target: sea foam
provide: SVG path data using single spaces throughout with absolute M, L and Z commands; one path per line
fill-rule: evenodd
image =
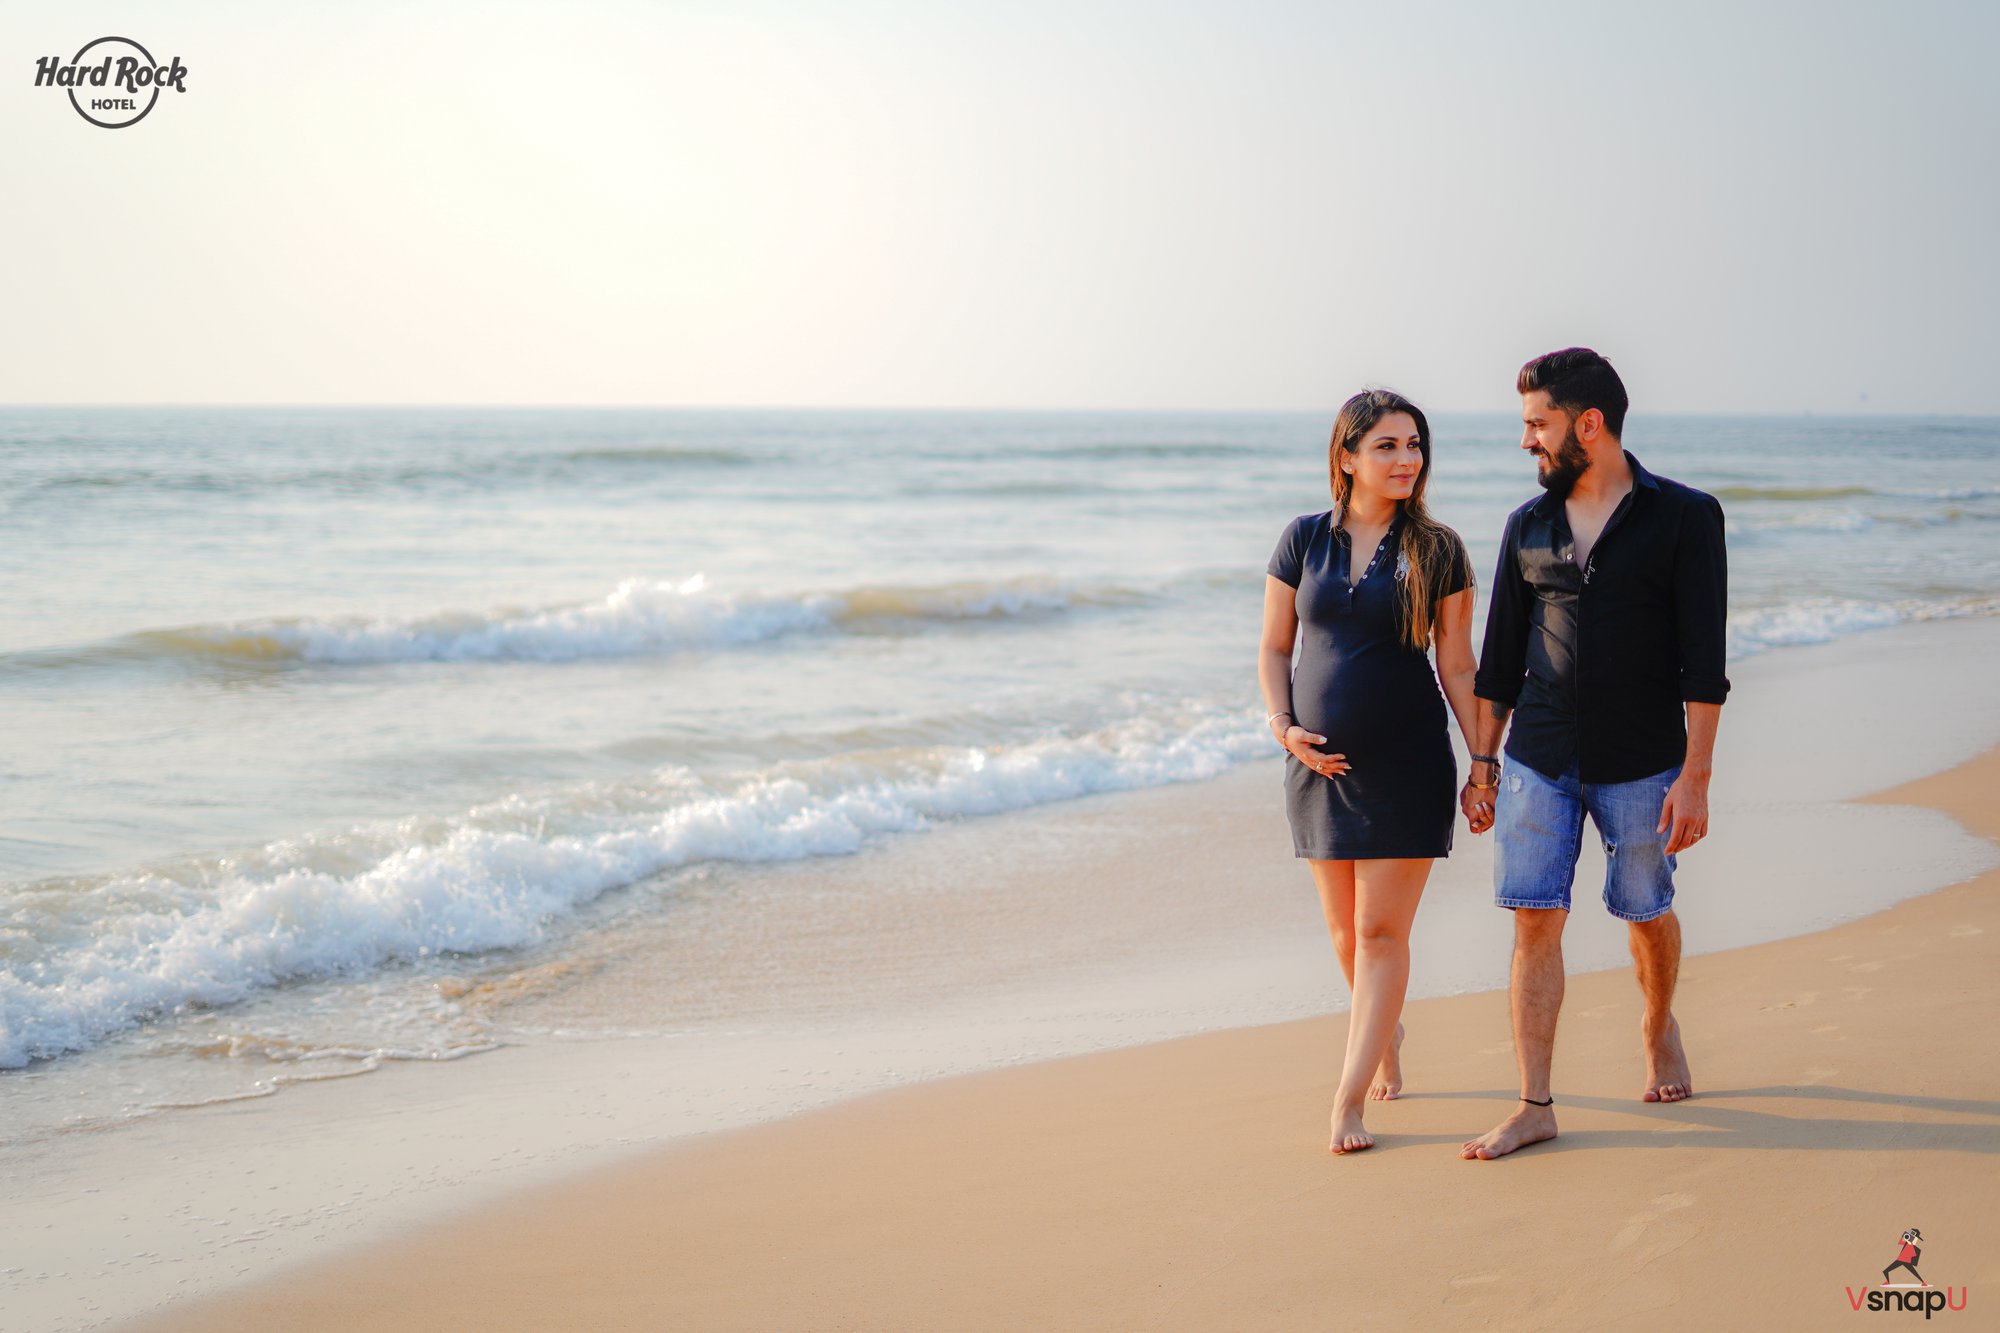
M 1087 734 L 1047 736 L 992 748 L 925 746 L 789 764 L 722 783 L 703 784 L 682 770 L 663 770 L 649 792 L 591 784 L 509 798 L 448 818 L 415 818 L 265 845 L 251 852 L 40 892 L 33 885 L 0 898 L 0 1068 L 87 1047 L 147 1016 L 225 1005 L 287 981 L 371 972 L 393 962 L 527 946 L 540 941 L 585 903 L 662 871 L 701 861 L 774 861 L 854 852 L 874 837 L 1101 792 L 1199 780 L 1271 750 L 1255 712 L 1185 702 Z

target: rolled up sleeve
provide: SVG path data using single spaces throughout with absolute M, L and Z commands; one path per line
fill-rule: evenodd
M 1725 673 L 1727 638 L 1727 579 L 1723 513 L 1719 502 L 1705 494 L 1701 503 L 1687 506 L 1677 549 L 1673 584 L 1681 670 L 1680 687 L 1682 701 L 1722 705 L 1731 685 Z
M 1512 708 L 1519 699 L 1525 673 L 1531 590 L 1521 575 L 1518 551 L 1519 514 L 1511 515 L 1502 537 L 1475 683 L 1475 696 Z

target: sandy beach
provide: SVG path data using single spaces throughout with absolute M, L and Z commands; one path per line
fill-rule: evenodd
M 1345 1015 L 1230 1030 L 899 1088 L 766 1124 L 702 1135 L 490 1199 L 453 1215 L 256 1274 L 249 1284 L 124 1325 L 133 1329 L 788 1328 L 1640 1327 L 1667 1318 L 1724 1327 L 1819 1328 L 1853 1316 L 1909 1226 L 1924 1231 L 1924 1276 L 1977 1318 L 2000 1272 L 2000 1226 L 1992 1219 L 2000 1114 L 1990 1071 L 2000 1052 L 2000 872 L 1991 872 L 1824 931 L 1688 958 L 1678 1005 L 1696 1072 L 1697 1097 L 1675 1106 L 1641 1104 L 1637 990 L 1623 967 L 1571 976 L 1555 1068 L 1562 1137 L 1496 1163 L 1461 1161 L 1457 1145 L 1507 1113 L 1516 1090 L 1504 992 L 1441 996 L 1409 1005 L 1405 1097 L 1370 1113 L 1378 1148 L 1342 1159 L 1325 1153 L 1327 1111 Z M 2000 749 L 1844 808 L 1855 815 L 1929 806 L 1984 840 L 2000 836 Z M 1757 882 L 1707 880 L 1711 892 L 1758 895 Z
M 242 6 L 189 0 L 171 7 L 16 6 L 0 102 L 13 181 L 0 449 L 0 1333 L 832 1330 L 1822 1329 L 1890 1315 L 1990 1325 L 2000 1240 L 2000 316 L 1995 173 L 2000 2 L 1670 12 L 1633 6 L 671 4 Z M 1553 912 L 1527 919 L 1521 1048 L 1512 1037 L 1513 905 L 1556 893 L 1575 832 L 1558 1037 L 1546 1079 Z M 1496 1161 L 1462 1155 L 1498 1127 L 1552 1087 L 1558 1136 Z M 1387 1039 L 1400 1095 L 1364 1106 L 1332 1106 Z M 1475 777 L 1503 834 L 1476 835 L 1442 803 Z M 1347 891 L 1318 855 L 1394 858 Z M 1602 825 L 1559 806 L 1573 764 Z M 1644 829 L 1674 824 L 1671 889 Z M 1678 938 L 1674 1028 L 1660 986 Z

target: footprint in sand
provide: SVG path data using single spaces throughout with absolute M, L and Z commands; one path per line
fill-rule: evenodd
M 1953 927 L 1948 934 L 1953 938 L 1966 938 L 1978 935 L 1983 933 L 1982 928 L 1971 925 L 1959 925 Z
M 1443 1298 L 1442 1304 L 1454 1307 L 1473 1306 L 1477 1300 L 1477 1294 L 1464 1289 L 1481 1287 L 1500 1282 L 1505 1275 L 1498 1272 L 1473 1272 L 1454 1275 L 1449 1281 L 1449 1285 L 1457 1290 Z
M 1632 1219 L 1611 1241 L 1608 1247 L 1611 1252 L 1617 1252 L 1629 1247 L 1640 1239 L 1656 1216 L 1652 1214 L 1644 1214 Z
M 1803 1070 L 1802 1081 L 1807 1084 L 1816 1084 L 1837 1075 L 1840 1070 L 1830 1067 L 1816 1066 Z
M 1839 1024 L 1826 1024 L 1809 1030 L 1814 1035 L 1821 1035 L 1839 1030 Z
M 1761 1007 L 1766 1011 L 1784 1010 L 1811 1005 L 1816 999 L 1819 993 L 1808 991 L 1790 1000 L 1774 1005 Z
M 1651 1225 L 1669 1213 L 1693 1206 L 1696 1201 L 1693 1196 L 1678 1192 L 1670 1192 L 1653 1197 L 1654 1210 L 1634 1216 L 1611 1241 L 1608 1248 L 1614 1252 L 1630 1247 L 1642 1238 Z
M 1855 972 L 1872 972 L 1880 970 L 1885 964 L 1880 961 L 1869 961 L 1853 965 L 1849 970 Z

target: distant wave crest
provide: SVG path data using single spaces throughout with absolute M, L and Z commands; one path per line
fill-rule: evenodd
M 1715 488 L 1713 493 L 1717 499 L 1725 501 L 1741 501 L 1776 502 L 1783 501 L 1806 502 L 1859 497 L 1882 494 L 1870 487 L 1853 485 L 1833 486 L 1804 486 L 1727 485 Z
M 606 463 L 640 465 L 677 464 L 747 465 L 759 460 L 753 455 L 740 449 L 659 446 L 643 447 L 576 449 L 554 455 L 560 460 L 583 463 Z
M 1736 502 L 1813 502 L 1870 497 L 1910 500 L 1959 501 L 2000 497 L 2000 487 L 1966 487 L 1937 490 L 1885 489 L 1861 485 L 1820 486 L 1725 485 L 1713 488 L 1712 493 L 1718 500 Z
M 754 463 L 783 461 L 783 454 L 719 446 L 634 445 L 541 452 L 474 454 L 432 462 L 414 462 L 404 459 L 360 459 L 338 466 L 277 467 L 229 466 L 220 461 L 208 466 L 165 466 L 61 470 L 26 481 L 25 493 L 50 497 L 138 492 L 146 493 L 251 494 L 273 491 L 321 492 L 333 496 L 407 492 L 439 487 L 453 490 L 540 478 L 600 476 L 603 467 L 662 470 L 746 466 Z
M 1732 661 L 1779 647 L 1829 642 L 1852 634 L 1912 622 L 1964 617 L 2000 615 L 2000 596 L 1971 596 L 1952 600 L 1913 600 L 1886 602 L 1836 598 L 1806 598 L 1774 606 L 1740 611 L 1727 617 L 1727 654 Z
M 0 665 L 21 669 L 66 667 L 114 661 L 187 659 L 276 664 L 526 660 L 547 662 L 725 647 L 771 640 L 792 634 L 849 630 L 873 621 L 959 622 L 1005 618 L 1136 603 L 1147 595 L 1137 588 L 1036 577 L 967 581 L 924 586 L 864 585 L 842 590 L 791 595 L 733 594 L 712 591 L 700 574 L 678 583 L 628 578 L 600 601 L 535 610 L 503 609 L 487 613 L 448 613 L 412 618 L 304 618 L 144 631 L 102 644 L 11 654 Z

